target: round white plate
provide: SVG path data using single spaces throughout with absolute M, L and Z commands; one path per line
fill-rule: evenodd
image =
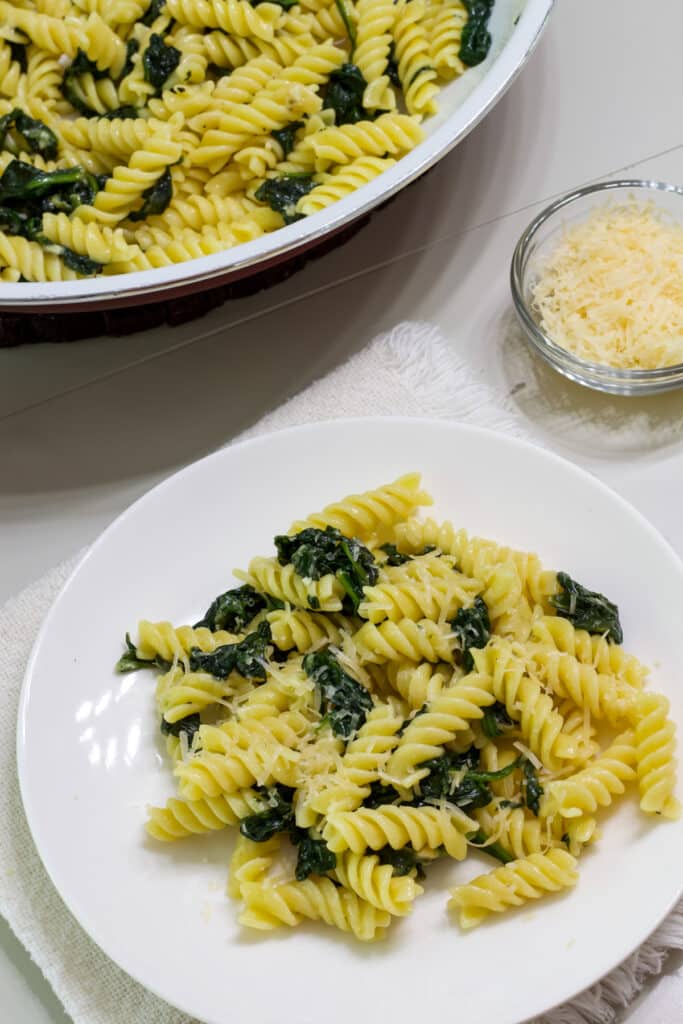
M 683 567 L 666 543 L 636 511 L 592 477 L 553 455 L 499 435 L 443 422 L 378 418 L 309 425 L 236 445 L 188 467 L 145 496 L 110 527 L 84 558 L 47 617 L 29 665 L 20 710 L 17 755 L 23 798 L 36 845 L 62 898 L 95 941 L 125 970 L 165 999 L 209 1024 L 251 1020 L 263 1024 L 335 1024 L 382 1019 L 402 1024 L 422 1017 L 452 1021 L 464 1013 L 469 1024 L 514 1024 L 570 997 L 615 966 L 649 934 L 682 892 L 683 822 L 661 824 L 641 817 L 632 798 L 606 820 L 603 839 L 582 859 L 580 883 L 569 895 L 542 901 L 463 935 L 446 914 L 447 886 L 495 865 L 488 860 L 436 865 L 410 919 L 395 923 L 386 942 L 367 947 L 321 925 L 245 937 L 236 922 L 237 908 L 223 893 L 232 838 L 227 832 L 163 846 L 144 838 L 145 804 L 164 801 L 173 791 L 169 771 L 161 761 L 151 672 L 117 677 L 113 670 L 125 634 L 142 617 L 193 623 L 252 554 L 272 552 L 272 537 L 298 518 L 347 493 L 360 491 L 416 469 L 436 498 L 435 513 L 504 543 L 537 550 L 548 565 L 563 569 L 620 603 L 627 647 L 654 666 L 651 684 L 669 695 L 675 720 L 683 722 L 683 636 L 678 615 L 683 604 Z

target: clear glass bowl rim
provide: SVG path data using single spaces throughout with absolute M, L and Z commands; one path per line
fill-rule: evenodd
M 683 362 L 654 369 L 632 370 L 619 368 L 582 359 L 556 343 L 541 329 L 532 316 L 523 294 L 523 277 L 528 250 L 540 229 L 562 209 L 590 195 L 620 189 L 675 193 L 683 199 L 683 186 L 650 179 L 614 179 L 585 186 L 566 194 L 546 207 L 535 217 L 522 234 L 513 253 L 510 272 L 510 286 L 516 311 L 534 347 L 558 370 L 573 379 L 594 388 L 621 389 L 638 393 L 683 385 Z

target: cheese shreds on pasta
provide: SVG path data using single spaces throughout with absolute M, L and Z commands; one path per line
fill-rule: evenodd
M 156 841 L 171 842 L 240 825 L 227 894 L 243 901 L 240 924 L 262 930 L 316 918 L 366 941 L 382 938 L 393 917 L 404 917 L 423 888 L 418 880 L 436 857 L 466 858 L 470 848 L 500 865 L 451 890 L 450 909 L 458 909 L 461 927 L 469 929 L 489 915 L 574 885 L 576 859 L 597 837 L 595 816 L 637 782 L 641 810 L 655 819 L 678 818 L 675 726 L 666 696 L 641 688 L 645 669 L 619 646 L 623 638 L 617 605 L 564 574 L 542 570 L 535 555 L 502 547 L 495 540 L 468 535 L 466 564 L 482 568 L 486 582 L 466 575 L 451 551 L 457 526 L 419 519 L 419 508 L 433 503 L 412 472 L 364 493 L 342 498 L 273 537 L 277 556 L 258 559 L 282 569 L 214 597 L 198 627 L 139 624 L 137 645 L 127 634 L 118 672 L 166 668 L 170 652 L 190 648 L 157 688 L 155 714 L 166 741 L 177 794 L 160 807 L 148 807 L 147 833 Z M 529 572 L 554 579 L 555 604 L 535 606 L 529 617 L 513 615 Z M 309 600 L 331 578 L 345 580 L 342 611 L 327 613 Z M 289 622 L 293 638 L 278 646 L 271 628 Z M 171 690 L 175 692 L 172 721 L 167 720 Z M 594 668 L 596 643 L 603 653 Z M 252 578 L 236 569 L 239 581 Z
M 539 316 L 540 327 L 557 344 L 583 359 L 625 369 L 653 369 L 683 362 L 683 227 L 663 215 L 652 203 L 632 201 L 598 208 L 583 222 L 568 229 L 546 261 L 538 265 L 538 277 L 532 288 L 533 308 Z

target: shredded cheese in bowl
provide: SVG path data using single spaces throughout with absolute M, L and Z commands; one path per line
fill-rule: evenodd
M 586 219 L 565 230 L 547 256 L 535 268 L 536 276 L 531 288 L 531 307 L 542 331 L 558 345 L 584 360 L 626 370 L 651 370 L 683 363 L 683 226 L 651 202 L 640 202 L 632 197 L 595 208 Z

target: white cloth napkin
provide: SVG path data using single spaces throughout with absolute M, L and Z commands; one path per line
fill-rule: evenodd
M 191 1024 L 185 1015 L 171 1008 L 125 974 L 92 942 L 65 907 L 47 875 L 31 839 L 20 798 L 15 761 L 15 733 L 18 699 L 26 663 L 42 619 L 78 560 L 78 556 L 52 570 L 0 609 L 0 635 L 3 653 L 0 665 L 0 836 L 0 911 L 42 971 L 76 1024 Z M 374 341 L 359 354 L 255 425 L 243 437 L 306 422 L 367 414 L 422 416 L 450 418 L 528 438 L 530 432 L 521 425 L 502 394 L 495 392 L 463 365 L 435 329 L 426 324 L 404 323 Z M 660 972 L 670 949 L 683 949 L 683 901 L 645 944 L 609 976 L 573 1001 L 542 1017 L 536 1024 L 611 1024 L 618 1009 L 631 1003 L 648 977 Z M 683 1017 L 683 978 L 667 977 L 656 995 L 656 1018 L 647 1012 L 641 1024 L 669 1024 Z

